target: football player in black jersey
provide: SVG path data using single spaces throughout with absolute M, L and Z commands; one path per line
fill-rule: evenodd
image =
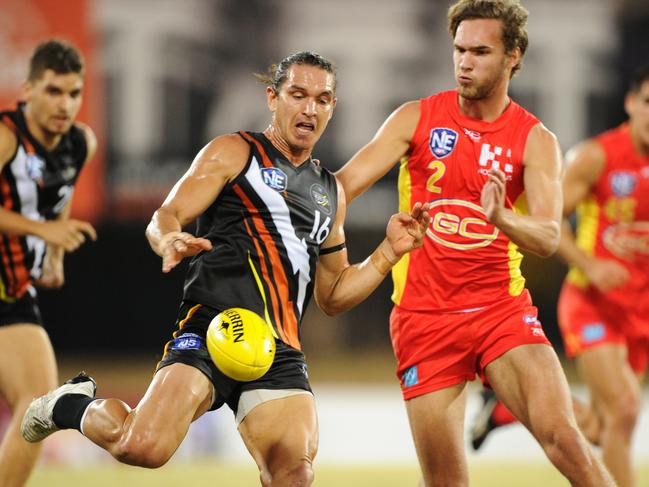
M 273 118 L 264 133 L 243 132 L 217 137 L 199 152 L 191 166 L 154 215 L 146 231 L 152 249 L 162 257 L 162 272 L 168 272 L 185 258 L 192 257 L 176 330 L 146 394 L 134 410 L 118 399 L 95 399 L 93 379 L 82 374 L 31 404 L 23 423 L 23 436 L 37 442 L 58 429 L 75 428 L 124 463 L 153 468 L 165 464 L 180 445 L 193 419 L 226 403 L 234 411 L 242 439 L 259 467 L 262 486 L 309 486 L 313 479 L 312 463 L 318 448 L 318 429 L 314 402 L 299 341 L 299 322 L 312 294 L 325 313 L 333 315 L 347 310 L 366 299 L 403 255 L 419 246 L 430 222 L 426 205 L 416 204 L 411 213 L 392 215 L 387 226 L 386 237 L 365 261 L 352 265 L 348 262 L 343 225 L 345 214 L 345 194 L 333 175 L 310 158 L 313 148 L 329 122 L 335 106 L 336 77 L 331 63 L 313 52 L 299 52 L 288 57 L 272 70 L 268 80 L 267 99 Z M 236 383 L 216 369 L 205 348 L 205 334 L 212 317 L 232 306 L 246 307 L 265 317 L 277 333 L 277 351 L 272 367 L 260 380 Z M 183 227 L 197 218 L 197 235 L 183 231 Z
M 60 286 L 64 283 L 63 254 L 77 249 L 88 238 L 96 238 L 95 230 L 89 223 L 68 218 L 73 187 L 82 166 L 95 153 L 96 141 L 91 128 L 74 121 L 81 104 L 84 79 L 83 62 L 79 51 L 70 44 L 54 40 L 39 45 L 31 58 L 29 75 L 22 88 L 22 100 L 15 109 L 0 113 L 0 393 L 8 403 L 13 417 L 0 446 L 0 485 L 10 487 L 24 485 L 38 457 L 40 445 L 28 444 L 19 433 L 20 420 L 30 401 L 55 386 L 58 378 L 55 358 L 49 338 L 42 326 L 34 285 L 51 288 Z

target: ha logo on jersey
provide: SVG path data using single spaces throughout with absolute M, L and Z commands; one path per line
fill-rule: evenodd
M 625 197 L 633 193 L 637 184 L 637 178 L 632 172 L 619 171 L 611 173 L 610 182 L 610 188 L 617 197 Z
M 285 191 L 287 188 L 287 175 L 283 171 L 278 168 L 272 167 L 266 167 L 261 169 L 262 179 L 265 184 L 271 188 L 279 192 Z
M 478 173 L 486 176 L 492 168 L 498 170 L 505 172 L 506 180 L 511 181 L 514 168 L 512 164 L 501 160 L 503 156 L 510 160 L 512 156 L 511 149 L 505 149 L 499 146 L 492 146 L 487 143 L 483 143 L 481 149 Z
M 451 154 L 455 147 L 459 135 L 454 130 L 447 128 L 435 128 L 431 130 L 429 142 L 429 147 L 433 155 L 438 158 L 443 158 Z

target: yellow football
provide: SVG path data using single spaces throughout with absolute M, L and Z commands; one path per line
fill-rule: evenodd
M 208 328 L 206 336 L 207 347 L 212 360 L 220 371 L 231 378 L 240 381 L 251 381 L 262 377 L 270 368 L 274 359 L 276 348 L 273 330 L 270 324 L 263 318 L 254 312 L 243 308 L 230 308 L 218 314 L 211 322 Z

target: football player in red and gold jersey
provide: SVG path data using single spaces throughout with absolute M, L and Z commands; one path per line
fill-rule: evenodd
M 566 381 L 558 359 L 545 336 L 521 274 L 519 248 L 544 256 L 554 254 L 559 243 L 562 201 L 560 188 L 561 158 L 557 138 L 534 117 L 508 97 L 509 80 L 520 67 L 528 42 L 525 29 L 528 13 L 516 0 L 460 0 L 448 10 L 449 28 L 453 40 L 456 89 L 402 104 L 385 122 L 371 142 L 359 151 L 338 173 L 349 201 L 358 196 L 400 161 L 399 184 L 400 208 L 408 208 L 413 201 L 430 201 L 432 221 L 422 251 L 404 257 L 393 269 L 395 305 L 390 319 L 391 335 L 407 411 L 426 485 L 469 485 L 463 436 L 467 383 L 479 375 L 537 438 L 551 461 L 574 485 L 595 486 L 614 485 L 608 473 L 593 454 L 577 426 Z
M 639 414 L 641 395 L 640 383 L 649 363 L 649 64 L 635 72 L 624 106 L 630 119 L 621 125 L 584 142 L 568 153 L 564 187 L 564 212 L 567 216 L 576 209 L 578 220 L 575 238 L 569 225 L 565 225 L 558 253 L 571 267 L 559 297 L 558 316 L 567 354 L 574 357 L 591 393 L 590 408 L 576 406 L 577 418 L 588 438 L 601 446 L 604 461 L 620 486 L 634 486 L 631 452 L 632 435 Z

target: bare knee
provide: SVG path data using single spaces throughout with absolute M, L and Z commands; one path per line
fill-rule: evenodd
M 114 458 L 123 463 L 149 468 L 157 468 L 165 464 L 173 454 L 179 444 L 173 442 L 173 435 L 154 427 L 145 420 L 136 421 L 135 412 L 123 401 L 115 399 L 100 399 L 90 403 L 82 426 L 84 434 L 94 442 L 108 451 Z
M 304 457 L 298 461 L 287 463 L 278 463 L 269 465 L 267 470 L 262 472 L 260 476 L 261 482 L 263 487 L 287 486 L 294 487 L 308 487 L 313 483 L 314 475 L 312 465 L 312 459 Z
M 576 425 L 567 422 L 561 425 L 553 424 L 548 424 L 540 431 L 536 431 L 535 435 L 546 453 L 549 459 L 554 463 L 563 459 L 569 460 L 576 465 L 584 464 L 589 462 L 588 448 Z
M 604 428 L 608 430 L 614 430 L 623 435 L 630 437 L 635 427 L 640 411 L 641 406 L 639 394 L 630 393 L 619 397 L 610 407 L 605 409 L 604 416 Z
M 116 447 L 112 454 L 119 461 L 126 464 L 152 469 L 161 467 L 170 459 L 174 451 L 166 447 L 163 442 L 151 435 L 128 435 L 130 436 L 118 442 Z

